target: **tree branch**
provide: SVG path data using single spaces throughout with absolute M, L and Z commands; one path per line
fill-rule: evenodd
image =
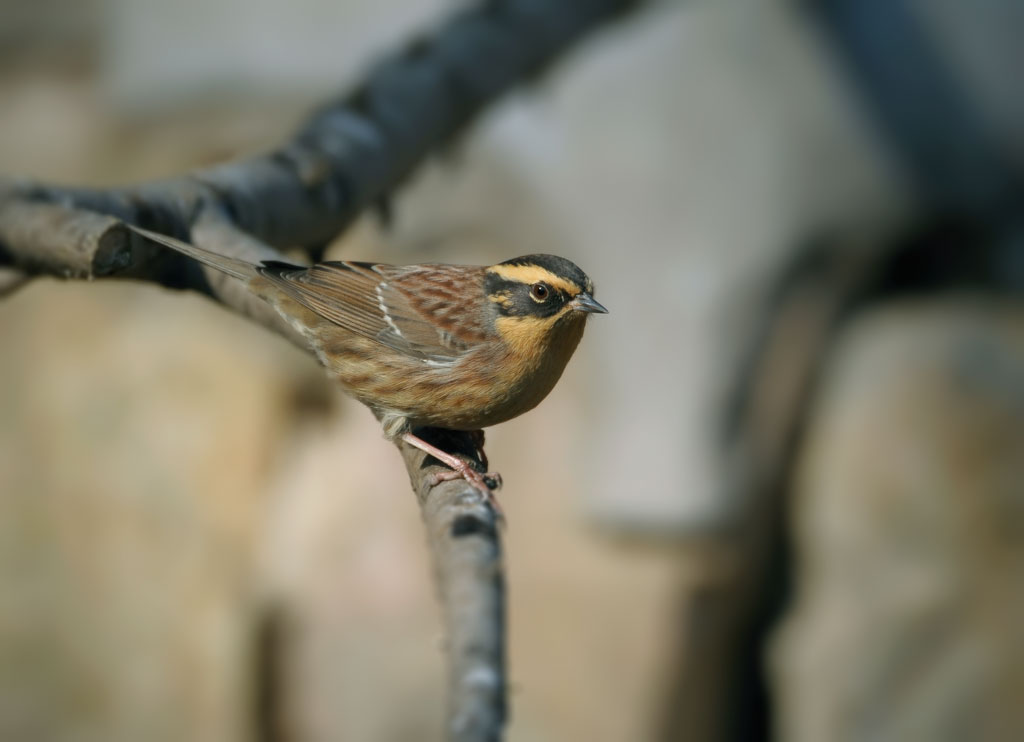
M 421 509 L 434 561 L 445 622 L 450 673 L 449 714 L 449 739 L 461 742 L 500 740 L 506 715 L 504 648 L 504 588 L 500 541 L 494 512 L 464 480 L 446 481 L 432 487 L 432 475 L 444 468 L 417 448 L 399 444 Z M 302 337 L 273 309 L 247 290 L 244 284 L 216 270 L 172 254 L 151 260 L 152 243 L 137 235 L 115 218 L 53 204 L 12 201 L 0 205 L 0 244 L 14 246 L 8 252 L 20 265 L 51 270 L 58 265 L 69 278 L 90 278 L 111 273 L 111 266 L 166 286 L 191 289 L 211 295 L 221 303 L 284 336 L 303 349 L 312 352 Z M 195 244 L 250 260 L 280 259 L 284 256 L 238 230 L 225 216 L 208 209 L 198 216 L 191 232 Z M 420 433 L 453 454 L 460 454 L 480 464 L 473 439 L 466 433 L 436 430 Z M 0 269 L 0 297 L 30 278 L 19 269 Z
M 402 453 L 421 507 L 433 556 L 441 602 L 444 609 L 446 647 L 449 659 L 449 739 L 457 742 L 496 741 L 500 739 L 506 716 L 505 639 L 505 593 L 500 541 L 494 512 L 464 480 L 445 481 L 431 488 L 430 475 L 445 470 L 422 451 L 406 444 L 400 444 Z M 444 450 L 462 455 L 480 464 L 474 442 L 467 434 L 444 430 L 419 430 L 418 434 Z
M 113 216 L 142 227 L 187 240 L 197 213 L 208 204 L 227 216 L 239 229 L 274 247 L 299 246 L 316 250 L 334 238 L 368 206 L 385 205 L 389 195 L 413 169 L 460 132 L 485 106 L 515 85 L 536 75 L 587 31 L 637 0 L 490 0 L 457 13 L 430 35 L 424 36 L 376 64 L 353 92 L 325 103 L 283 146 L 265 155 L 221 165 L 163 181 L 115 189 L 69 188 L 18 181 L 0 182 L 0 200 L 12 198 L 48 202 Z M 66 274 L 60 260 L 35 260 L 35 271 Z M 117 273 L 119 265 L 96 266 Z
M 0 261 L 13 264 L 26 273 L 48 273 L 67 278 L 85 279 L 127 272 L 133 267 L 128 232 L 116 218 L 90 211 L 53 203 L 38 203 L 16 198 L 0 201 Z M 147 259 L 157 252 L 152 248 L 136 253 Z
M 265 304 L 251 296 L 239 282 L 158 247 L 127 229 L 124 222 L 192 241 L 197 245 L 255 261 L 284 258 L 275 248 L 301 246 L 314 256 L 369 206 L 385 207 L 389 194 L 433 152 L 450 142 L 483 108 L 514 85 L 531 79 L 589 30 L 637 2 L 633 0 L 491 0 L 455 14 L 435 31 L 376 64 L 355 91 L 325 103 L 284 145 L 267 154 L 160 181 L 113 189 L 69 188 L 14 180 L 0 181 L 0 297 L 22 284 L 30 275 L 49 274 L 65 278 L 132 277 L 169 287 L 200 291 L 309 350 L 302 337 Z M 462 480 L 431 486 L 432 462 L 421 451 L 402 445 L 402 453 L 422 511 L 434 560 L 446 625 L 450 671 L 449 738 L 460 742 L 500 740 L 506 716 L 504 587 L 499 534 L 491 508 Z M 431 430 L 430 437 L 444 437 L 443 448 L 475 458 L 475 445 L 467 434 Z

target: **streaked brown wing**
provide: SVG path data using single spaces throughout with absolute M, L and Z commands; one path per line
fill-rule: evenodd
M 260 273 L 305 307 L 341 327 L 374 340 L 407 355 L 435 363 L 451 363 L 485 337 L 477 308 L 471 303 L 482 289 L 476 276 L 480 269 L 466 266 L 401 266 L 345 261 L 320 263 L 307 269 L 280 263 L 266 263 L 260 269 Z

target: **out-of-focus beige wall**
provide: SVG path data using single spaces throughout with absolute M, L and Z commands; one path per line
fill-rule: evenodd
M 420 29 L 427 28 L 459 4 L 450 0 L 385 0 L 377 3 L 372 0 L 303 0 L 287 3 L 276 0 L 183 0 L 171 4 L 155 0 L 105 0 L 102 75 L 105 86 L 122 106 L 164 107 L 200 95 L 247 97 L 286 92 L 324 95 L 356 80 L 368 62 Z

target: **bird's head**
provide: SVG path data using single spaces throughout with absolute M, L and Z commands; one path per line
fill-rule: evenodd
M 516 344 L 535 342 L 554 334 L 557 329 L 578 326 L 580 332 L 587 317 L 595 313 L 607 313 L 607 309 L 595 300 L 593 282 L 579 267 L 567 259 L 552 255 L 536 254 L 515 258 L 487 268 L 485 272 L 485 292 L 496 313 L 496 327 L 505 339 Z

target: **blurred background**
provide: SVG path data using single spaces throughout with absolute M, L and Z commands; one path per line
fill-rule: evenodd
M 491 108 L 446 156 L 419 170 L 397 197 L 391 226 L 367 216 L 331 247 L 331 258 L 488 263 L 531 252 L 558 252 L 583 266 L 612 314 L 596 318 L 557 390 L 534 412 L 488 432 L 488 456 L 505 480 L 512 740 L 1024 740 L 1024 261 L 1020 177 L 1024 165 L 1023 10 L 1011 1 L 701 0 L 643 3 L 570 51 L 552 73 Z M 367 411 L 335 391 L 311 358 L 204 298 L 136 283 L 35 281 L 0 301 L 0 740 L 22 741 L 441 740 L 445 685 L 441 628 L 419 514 L 398 454 Z M 95 186 L 153 179 L 265 150 L 286 137 L 313 105 L 354 81 L 375 59 L 464 5 L 450 0 L 0 0 L 0 174 Z

